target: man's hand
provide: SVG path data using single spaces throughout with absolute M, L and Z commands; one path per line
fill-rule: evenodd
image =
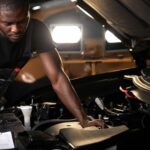
M 93 126 L 95 126 L 99 128 L 105 128 L 106 126 L 103 120 L 96 119 L 94 120 L 90 120 L 92 121 L 87 120 L 81 123 L 81 125 L 83 128 Z

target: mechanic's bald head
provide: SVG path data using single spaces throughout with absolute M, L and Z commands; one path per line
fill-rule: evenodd
M 29 9 L 29 1 L 27 0 L 0 0 L 0 10 L 5 9 L 6 11 L 6 9 L 10 10 L 14 10 L 18 8 L 23 8 L 27 10 Z

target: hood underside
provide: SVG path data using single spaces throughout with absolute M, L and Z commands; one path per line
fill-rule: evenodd
M 94 16 L 97 16 L 99 15 L 106 25 L 110 26 L 115 31 L 122 36 L 127 40 L 131 39 L 137 41 L 149 40 L 150 36 L 150 16 L 149 18 L 150 10 L 150 1 L 148 0 L 79 0 L 78 3 L 81 6 L 87 11 L 89 10 L 89 6 L 93 11 L 96 15 Z M 93 17 L 94 15 L 94 13 L 92 13 Z

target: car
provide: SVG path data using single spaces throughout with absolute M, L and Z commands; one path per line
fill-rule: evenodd
M 8 105 L 4 111 L 13 113 L 23 122 L 23 118 L 17 106 L 22 105 L 32 105 L 33 109 L 31 117 L 31 124 L 32 130 L 24 132 L 18 134 L 17 140 L 27 149 L 39 148 L 44 149 L 60 149 L 65 150 L 80 149 L 93 150 L 97 149 L 112 150 L 135 149 L 149 149 L 150 146 L 147 140 L 150 136 L 150 83 L 149 55 L 150 19 L 148 15 L 150 10 L 150 4 L 149 0 L 78 0 L 73 2 L 73 4 L 81 8 L 89 14 L 102 25 L 102 27 L 113 32 L 122 42 L 126 51 L 131 54 L 130 58 L 135 65 L 128 64 L 129 66 L 120 69 L 103 72 L 96 74 L 89 74 L 83 77 L 71 80 L 80 98 L 84 108 L 90 119 L 103 119 L 107 128 L 101 129 L 94 127 L 86 130 L 81 128 L 79 124 L 61 103 L 53 90 L 48 79 L 44 75 L 42 70 L 35 75 L 36 81 L 29 83 L 20 82 L 20 79 L 18 75 L 18 81 L 13 82 L 7 92 L 7 99 L 11 99 L 12 103 Z M 26 69 L 36 64 L 40 64 L 37 57 L 34 57 L 31 61 L 30 60 L 19 74 L 24 73 Z M 122 61 L 124 57 L 119 57 L 119 59 L 117 54 L 117 60 Z M 105 60 L 112 60 L 111 57 L 103 59 Z M 19 120 L 15 118 L 17 124 Z M 97 59 L 103 60 L 101 57 Z M 25 140 L 28 142 L 23 142 Z

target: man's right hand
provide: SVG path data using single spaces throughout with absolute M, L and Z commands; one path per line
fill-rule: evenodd
M 87 120 L 89 119 L 85 120 L 81 123 L 81 125 L 83 128 L 93 126 L 95 126 L 99 128 L 106 128 L 107 127 L 103 120 L 98 119 L 92 120 Z

